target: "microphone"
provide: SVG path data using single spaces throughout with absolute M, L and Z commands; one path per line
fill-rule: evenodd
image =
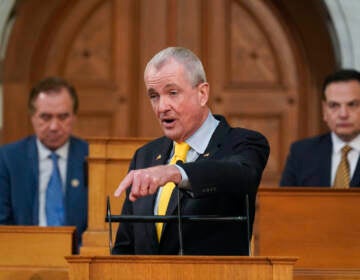
M 208 215 L 182 215 L 181 210 L 180 192 L 181 190 L 177 184 L 175 189 L 178 194 L 172 194 L 177 196 L 177 205 L 178 203 L 177 215 L 170 216 L 148 215 L 111 215 L 110 200 L 109 196 L 107 196 L 107 207 L 105 221 L 109 223 L 109 247 L 110 255 L 112 255 L 113 244 L 112 240 L 112 222 L 148 223 L 163 222 L 173 222 L 177 221 L 178 225 L 179 251 L 179 255 L 184 255 L 184 253 L 182 223 L 205 222 L 246 222 L 246 234 L 248 250 L 248 255 L 251 256 L 250 231 L 249 199 L 248 194 L 245 195 L 244 200 L 245 212 L 245 216 L 230 216 Z M 177 161 L 180 165 L 183 161 Z
M 177 213 L 178 227 L 179 248 L 179 255 L 184 255 L 183 248 L 183 242 L 182 225 L 181 207 L 180 200 L 180 190 L 177 184 L 177 199 L 178 209 Z M 177 164 L 181 164 L 184 162 L 181 160 L 179 160 L 175 163 Z
M 112 246 L 113 248 L 112 239 L 112 218 L 110 204 L 110 199 L 108 195 L 107 197 L 107 210 L 106 217 L 109 224 L 109 251 L 111 256 L 112 254 Z
M 178 222 L 178 226 L 179 244 L 179 255 L 184 255 L 183 248 L 183 243 L 182 226 L 181 208 L 180 199 L 180 190 L 177 185 L 177 195 L 178 209 L 177 214 Z

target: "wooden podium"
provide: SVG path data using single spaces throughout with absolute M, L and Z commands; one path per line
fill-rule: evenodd
M 66 258 L 70 265 L 69 275 L 71 280 L 109 279 L 114 280 L 136 280 L 140 279 L 163 280 L 183 279 L 190 280 L 221 280 L 225 279 L 238 280 L 288 280 L 293 279 L 293 266 L 296 259 L 284 257 L 254 257 L 186 256 L 102 256 L 95 257 L 84 256 L 72 256 Z
M 89 139 L 90 149 L 88 161 L 89 170 L 89 209 L 88 228 L 83 235 L 83 245 L 80 252 L 81 256 L 72 256 L 66 258 L 70 266 L 69 278 L 75 280 L 90 279 L 190 279 L 262 279 L 275 279 L 279 280 L 292 279 L 295 258 L 279 257 L 272 258 L 264 257 L 217 257 L 195 256 L 109 256 L 108 239 L 108 225 L 104 221 L 106 213 L 106 196 L 110 197 L 112 214 L 120 214 L 124 196 L 119 199 L 113 197 L 113 193 L 122 179 L 127 173 L 130 161 L 136 149 L 148 142 L 150 139 L 126 138 L 122 139 Z M 113 232 L 116 233 L 116 227 L 113 225 Z
M 63 280 L 68 279 L 68 264 L 64 257 L 75 253 L 74 240 L 75 227 L 48 227 L 26 226 L 0 226 L 0 280 L 21 280 L 40 279 Z
M 290 188 L 283 188 L 261 189 L 257 198 L 257 209 L 255 221 L 255 232 L 254 237 L 255 255 L 286 256 L 295 256 L 299 258 L 294 269 L 294 279 L 339 279 L 360 279 L 360 213 L 359 209 L 360 201 L 360 188 L 344 190 L 325 188 L 306 188 L 292 187 Z
M 110 139 L 97 139 L 88 139 L 89 145 L 88 170 L 89 175 L 88 222 L 88 227 L 86 231 L 83 235 L 83 245 L 80 250 L 80 255 L 109 255 L 108 240 L 109 240 L 108 229 L 108 225 L 105 221 L 106 209 L 106 196 L 110 197 L 112 214 L 120 214 L 121 208 L 125 197 L 123 195 L 119 198 L 115 198 L 113 194 L 122 179 L 127 173 L 131 159 L 136 149 L 149 141 L 149 139 L 128 138 Z M 113 224 L 113 230 L 116 234 L 118 224 Z
M 346 279 L 360 279 L 360 213 L 359 209 L 360 199 L 360 189 L 340 190 L 335 190 L 328 188 L 283 188 L 275 187 L 273 188 L 260 188 L 257 199 L 257 205 L 253 238 L 254 256 L 295 256 L 299 258 L 294 268 L 294 275 L 296 280 L 325 279 L 339 280 Z M 112 196 L 122 178 L 126 175 L 130 161 L 136 149 L 150 140 L 148 139 L 125 138 L 127 139 L 90 139 L 89 170 L 89 219 L 88 228 L 83 237 L 83 246 L 80 252 L 83 256 L 88 255 L 90 259 L 83 259 L 83 261 L 96 264 L 106 261 L 99 257 L 95 259 L 91 256 L 109 255 L 108 240 L 108 226 L 104 220 L 106 213 L 106 195 L 110 196 L 113 214 L 119 214 L 124 197 L 117 199 Z M 113 238 L 117 230 L 113 226 Z

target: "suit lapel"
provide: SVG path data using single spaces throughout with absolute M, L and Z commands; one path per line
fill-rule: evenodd
M 227 123 L 223 117 L 214 115 L 220 122 L 217 128 L 216 128 L 204 153 L 200 155 L 199 156 L 196 161 L 205 160 L 209 159 L 214 157 L 216 153 L 220 150 L 222 146 L 227 134 L 229 133 L 230 127 Z
M 72 138 L 70 138 L 69 141 L 69 148 L 67 161 L 66 166 L 66 172 L 65 193 L 64 197 L 65 199 L 65 224 L 69 224 L 71 216 L 76 214 L 77 213 L 72 213 L 72 205 L 77 205 L 77 203 L 71 202 L 72 199 L 76 199 L 77 197 L 76 195 L 72 195 L 72 190 L 71 183 L 73 180 L 77 180 L 77 182 L 80 182 L 80 178 L 76 178 L 76 175 L 80 175 L 78 174 L 74 174 L 77 169 L 75 164 L 79 164 L 78 161 L 79 157 L 76 155 L 77 151 L 75 144 Z
M 64 199 L 65 197 L 65 224 L 74 224 L 76 220 L 74 218 L 78 214 L 76 213 L 79 201 L 83 199 L 84 187 L 87 187 L 87 182 L 85 182 L 84 174 L 86 166 L 82 159 L 84 158 L 82 146 L 72 137 L 70 137 L 69 142 L 69 148 L 67 161 L 66 166 L 67 170 L 66 171 L 65 194 Z M 83 205 L 86 207 L 87 203 Z
M 360 185 L 360 158 L 358 158 L 357 164 L 355 170 L 355 171 L 352 178 L 350 183 L 350 187 L 359 187 Z
M 332 143 L 330 134 L 327 134 L 324 139 L 324 143 L 320 143 L 320 145 L 318 145 L 319 149 L 319 154 L 318 163 L 317 163 L 319 167 L 319 186 L 330 186 L 331 184 L 331 167 L 332 147 Z M 321 161 L 324 160 L 323 162 Z
M 38 152 L 36 142 L 36 136 L 30 138 L 28 145 L 27 152 L 27 156 L 28 164 L 26 165 L 30 167 L 31 176 L 32 180 L 24 184 L 26 194 L 24 196 L 28 198 L 29 202 L 28 202 L 32 210 L 32 220 L 34 225 L 39 225 L 39 167 Z
M 150 165 L 149 166 L 161 165 L 162 164 L 167 164 L 167 162 L 170 156 L 170 154 L 172 150 L 173 142 L 168 138 L 164 137 L 163 140 L 164 141 L 161 141 L 156 149 L 155 149 L 151 159 Z

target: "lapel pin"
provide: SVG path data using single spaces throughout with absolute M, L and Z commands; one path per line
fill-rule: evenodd
M 207 153 L 202 156 L 204 157 L 209 157 L 210 153 Z
M 80 183 L 78 179 L 72 179 L 71 182 L 71 186 L 76 188 L 77 187 L 78 187 Z
M 156 160 L 160 160 L 162 157 L 160 153 L 156 158 Z

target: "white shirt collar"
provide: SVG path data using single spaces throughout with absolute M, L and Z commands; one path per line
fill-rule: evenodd
M 51 153 L 52 151 L 49 149 L 44 145 L 41 142 L 38 138 L 36 138 L 36 142 L 38 150 L 39 158 L 39 160 L 43 160 L 47 158 Z M 65 144 L 56 150 L 55 151 L 58 156 L 66 160 L 68 156 L 69 145 L 69 141 L 68 140 Z
M 186 140 L 186 143 L 188 143 L 190 147 L 194 150 L 199 154 L 203 154 L 204 153 L 215 130 L 219 123 L 219 121 L 215 119 L 215 117 L 209 112 L 208 116 L 204 122 L 198 130 L 191 136 Z
M 331 136 L 333 145 L 333 153 L 340 153 L 340 151 L 344 145 L 349 145 L 353 149 L 359 152 L 360 152 L 360 134 L 354 138 L 354 139 L 349 142 L 345 142 L 338 137 L 334 132 L 331 132 Z

